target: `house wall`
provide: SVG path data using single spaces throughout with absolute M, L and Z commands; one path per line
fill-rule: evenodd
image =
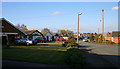
M 117 38 L 115 38 L 113 39 L 114 43 L 118 43 L 119 41 L 119 39 Z
M 0 23 L 2 23 L 3 28 L 2 27 L 2 32 L 13 33 L 19 33 L 19 35 L 25 35 L 23 33 L 16 28 L 12 26 L 10 26 L 12 25 L 7 22 L 8 21 L 2 20 L 2 22 L 1 21 Z
M 28 33 L 26 38 L 30 38 L 35 39 L 39 37 L 43 37 L 43 33 L 42 35 L 39 31 L 36 30 L 36 31 L 30 34 L 29 35 Z M 28 29 L 28 31 L 29 31 L 29 30 Z
M 0 29 L 2 29 L 2 32 L 0 33 L 7 33 L 6 36 L 6 38 L 3 38 L 3 40 L 7 38 L 7 40 L 5 40 L 10 42 L 10 44 L 14 42 L 18 35 L 19 36 L 24 36 L 25 35 L 22 31 L 17 29 L 17 28 L 7 21 L 3 19 L 3 20 L 0 21 L 0 25 L 2 25 L 2 27 Z M 17 33 L 18 34 L 13 34 L 13 33 Z M 4 34 L 1 35 L 4 36 Z M 4 43 L 6 43 L 5 41 Z M 11 35 L 11 33 L 12 33 L 12 34 Z
M 110 38 L 105 38 L 105 40 L 110 40 L 111 39 L 112 41 L 112 37 Z
M 52 36 L 54 36 L 49 32 L 43 36 L 47 39 L 47 35 L 48 37 L 48 41 L 51 41 L 52 40 Z
M 112 42 L 117 43 L 118 43 L 120 39 L 117 37 L 106 37 L 105 40 L 110 40 L 111 38 Z

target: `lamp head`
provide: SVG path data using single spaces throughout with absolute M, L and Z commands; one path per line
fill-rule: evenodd
M 80 15 L 82 15 L 82 13 L 77 14 Z

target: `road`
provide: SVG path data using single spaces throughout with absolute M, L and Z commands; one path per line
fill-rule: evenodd
M 95 56 L 96 58 L 94 59 L 94 57 L 93 58 L 94 61 L 96 59 L 96 60 L 99 60 L 97 58 L 101 58 L 109 63 L 113 64 L 114 66 L 116 66 L 117 68 L 119 68 L 119 58 L 118 58 L 118 55 L 119 55 L 118 49 L 119 50 L 119 47 L 118 46 L 114 46 L 114 45 L 106 45 L 104 44 L 104 45 L 103 44 L 89 43 L 89 42 L 83 42 L 83 41 L 79 41 L 79 44 L 81 46 L 80 49 L 84 49 L 84 50 L 87 50 L 88 53 L 90 53 L 90 54 L 94 54 L 98 56 Z M 91 59 L 89 58 L 88 59 L 90 59 L 90 60 L 87 60 L 90 61 L 92 58 Z M 89 56 L 86 56 L 89 57 Z M 93 61 L 93 62 L 95 62 Z M 92 61 L 91 62 L 92 62 Z M 97 61 L 96 61 L 97 62 Z M 99 63 L 99 62 L 98 63 Z
M 8 60 L 2 60 L 2 69 L 73 69 L 75 68 L 71 68 L 67 66 L 54 65 L 50 64 L 44 64 L 40 63 L 42 64 L 39 63 L 27 62 L 22 61 Z

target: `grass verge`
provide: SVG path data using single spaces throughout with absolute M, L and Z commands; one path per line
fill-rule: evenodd
M 58 48 L 54 48 L 42 47 L 38 46 L 40 47 L 36 46 L 10 46 L 10 48 L 9 49 L 3 48 L 2 51 L 2 55 L 3 59 L 14 60 L 24 61 L 33 62 L 39 63 L 54 64 L 59 64 L 62 65 L 60 64 L 64 65 L 65 63 L 63 58 L 64 58 L 65 53 L 63 53 L 67 50 L 66 49 Z
M 62 46 L 62 44 L 58 44 L 50 43 L 39 43 L 36 45 L 41 46 Z
M 71 60 L 67 59 L 65 59 L 65 55 L 68 55 L 68 59 L 70 55 L 71 57 L 71 55 L 66 53 L 68 50 L 65 48 L 60 48 L 48 47 L 34 46 L 10 46 L 10 48 L 7 48 L 3 47 L 2 51 L 2 55 L 3 59 L 12 60 L 22 61 L 31 62 L 46 64 L 51 64 L 65 66 L 69 66 L 68 62 L 67 64 L 66 61 L 66 60 L 70 61 L 73 60 L 74 59 L 73 63 L 74 62 L 79 61 L 75 59 L 79 59 L 80 58 L 80 60 L 81 62 L 84 58 L 81 59 L 80 57 L 82 57 L 80 56 L 74 56 L 79 54 L 75 53 L 77 52 L 73 53 L 74 54 L 71 59 Z M 81 51 L 80 54 L 83 55 Z M 79 65 L 81 65 L 81 63 L 80 64 L 76 63 Z M 71 52 L 73 51 L 68 51 Z M 77 67 L 79 67 L 78 65 Z

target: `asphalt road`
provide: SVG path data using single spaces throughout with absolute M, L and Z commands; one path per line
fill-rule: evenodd
M 79 45 L 82 46 L 80 48 L 81 50 L 85 50 L 89 53 L 87 54 L 88 62 L 90 61 L 92 63 L 93 62 L 97 62 L 99 66 L 100 62 L 101 61 L 102 61 L 101 64 L 102 62 L 103 66 L 109 66 L 107 67 L 114 65 L 115 67 L 119 68 L 120 63 L 119 60 L 120 62 L 119 55 L 119 47 L 118 46 L 110 45 L 105 45 L 101 44 L 91 43 L 87 42 L 79 41 Z M 108 64 L 106 63 L 111 63 L 109 64 Z M 109 65 L 111 64 L 112 64 L 113 65 Z M 107 62 L 104 62 L 105 61 Z M 94 66 L 94 63 L 93 64 Z
M 27 62 L 22 61 L 8 60 L 2 60 L 2 69 L 74 69 L 67 66 L 62 66 L 49 64 L 44 64 L 40 63 L 42 64 L 39 63 Z
M 87 50 L 88 49 L 92 49 L 92 51 L 102 55 L 102 54 L 105 55 L 105 54 L 108 55 L 120 55 L 118 49 L 119 51 L 120 47 L 112 45 L 105 45 L 101 44 L 91 43 L 87 42 L 79 41 L 79 43 L 81 46 L 85 46 Z

